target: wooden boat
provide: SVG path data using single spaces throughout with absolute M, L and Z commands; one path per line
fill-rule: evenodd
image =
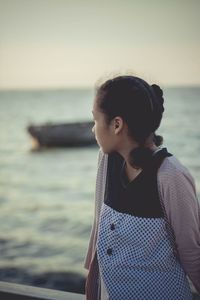
M 33 139 L 33 148 L 35 149 L 43 147 L 78 147 L 92 145 L 96 143 L 95 137 L 92 132 L 93 122 L 74 122 L 76 123 L 71 123 L 57 124 L 47 123 L 43 125 L 28 125 L 27 130 Z

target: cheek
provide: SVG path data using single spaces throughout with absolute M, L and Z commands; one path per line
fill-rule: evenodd
M 99 128 L 99 127 L 96 123 L 93 128 L 96 140 L 97 140 L 97 142 L 101 141 L 101 134 L 102 136 L 101 132 L 101 128 Z
M 93 129 L 92 127 L 92 131 L 94 134 L 98 144 L 100 144 L 103 138 L 102 129 L 98 124 L 94 124 Z
M 101 148 L 103 151 L 103 152 L 108 154 L 112 152 L 113 152 L 113 145 L 112 138 L 109 134 L 105 128 L 96 128 L 95 131 L 95 136 L 98 144 Z

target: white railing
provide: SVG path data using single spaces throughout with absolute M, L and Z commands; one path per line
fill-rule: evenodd
M 72 293 L 43 288 L 36 287 L 24 285 L 12 283 L 0 281 L 0 299 L 3 300 L 83 300 L 85 299 L 85 295 L 81 294 Z

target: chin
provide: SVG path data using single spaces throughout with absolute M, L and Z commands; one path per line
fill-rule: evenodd
M 105 154 L 110 154 L 114 152 L 116 151 L 112 149 L 109 149 L 105 147 L 100 146 L 100 150 Z

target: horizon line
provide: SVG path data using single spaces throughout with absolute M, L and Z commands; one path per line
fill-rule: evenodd
M 36 86 L 30 87 L 32 86 L 26 87 L 4 87 L 0 88 L 0 92 L 4 92 L 31 91 L 49 91 L 68 90 L 95 90 L 95 86 L 78 85 L 75 85 L 71 86 L 48 86 L 42 86 L 38 87 Z M 162 88 L 200 88 L 200 83 L 198 84 L 165 84 L 159 86 Z

